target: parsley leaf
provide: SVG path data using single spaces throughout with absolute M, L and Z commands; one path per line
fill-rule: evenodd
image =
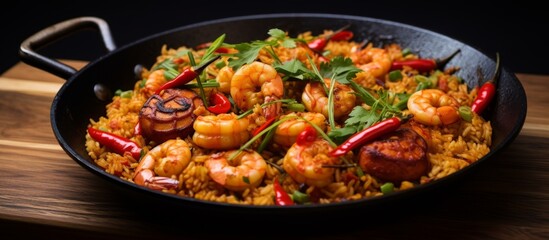
M 282 42 L 281 45 L 282 46 L 286 48 L 295 48 L 296 46 L 295 40 L 287 37 L 285 32 L 279 29 L 276 28 L 268 30 L 270 31 L 267 33 L 278 41 Z
M 387 91 L 380 91 L 376 94 L 380 97 L 376 97 L 365 89 L 353 81 L 349 81 L 355 90 L 355 93 L 369 106 L 369 110 L 361 106 L 356 106 L 351 112 L 348 119 L 345 121 L 345 125 L 343 128 L 335 129 L 328 134 L 333 141 L 340 143 L 344 141 L 353 134 L 369 127 L 375 123 L 387 118 L 394 116 L 401 115 L 401 111 L 405 106 L 407 100 L 408 94 L 396 94 L 400 101 L 395 104 L 391 105 L 394 100 L 395 95 L 391 94 Z
M 296 46 L 295 39 L 289 38 L 287 37 L 285 32 L 279 29 L 274 28 L 269 30 L 268 33 L 273 39 L 265 41 L 258 40 L 247 43 L 240 43 L 233 46 L 238 50 L 238 53 L 232 55 L 232 56 L 229 60 L 229 67 L 231 67 L 235 70 L 241 67 L 242 65 L 251 63 L 256 59 L 259 53 L 263 48 L 268 47 L 267 52 L 272 55 L 276 62 L 279 62 L 278 58 L 272 49 L 280 45 L 287 48 L 295 48 Z
M 356 67 L 350 58 L 345 58 L 341 56 L 338 56 L 330 60 L 331 61 L 327 63 L 321 63 L 320 68 L 320 74 L 325 77 L 334 79 L 341 83 L 348 84 L 351 79 L 355 77 L 356 73 L 363 71 Z
M 358 131 L 356 126 L 346 126 L 342 128 L 337 128 L 332 130 L 327 134 L 336 144 L 340 144 L 344 142 L 345 140 Z
M 291 60 L 284 63 L 277 63 L 273 64 L 273 66 L 277 71 L 278 72 L 284 74 L 286 78 L 290 78 L 288 77 L 299 79 L 301 80 L 314 78 L 314 73 L 309 69 L 300 61 L 296 59 Z
M 337 143 L 341 143 L 353 134 L 372 125 L 381 119 L 381 113 L 378 113 L 373 107 L 370 111 L 366 109 L 361 106 L 355 106 L 349 115 L 349 118 L 345 122 L 345 127 L 336 129 L 335 129 L 327 134 Z
M 229 58 L 229 66 L 236 70 L 245 64 L 249 64 L 253 62 L 257 57 L 261 49 L 271 44 L 269 42 L 261 41 L 255 41 L 251 43 L 244 43 L 236 44 L 235 47 L 238 51 L 238 53 L 234 54 L 234 58 Z
M 281 44 L 283 47 L 288 48 L 295 48 L 297 46 L 294 40 L 292 39 L 284 39 Z
M 277 39 L 278 40 L 283 40 L 286 36 L 285 32 L 279 29 L 275 28 L 274 29 L 270 29 L 268 32 L 269 35 Z

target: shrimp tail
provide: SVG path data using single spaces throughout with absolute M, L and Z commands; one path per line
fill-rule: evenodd
M 134 179 L 134 182 L 138 184 L 139 185 L 155 190 L 164 190 L 175 189 L 179 186 L 179 182 L 178 180 L 167 177 L 155 176 L 155 174 L 152 170 L 148 169 L 144 169 L 138 173 Z
M 273 96 L 266 96 L 265 99 L 265 103 L 271 103 L 265 106 L 263 109 L 263 112 L 266 119 L 274 118 L 275 117 L 279 116 L 282 112 L 282 104 L 279 102 L 272 103 L 271 102 L 278 100 L 278 98 Z

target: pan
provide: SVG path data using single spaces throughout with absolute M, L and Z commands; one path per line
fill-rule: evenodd
M 329 204 L 286 206 L 250 206 L 208 202 L 156 191 L 133 184 L 107 173 L 93 162 L 86 152 L 85 145 L 86 128 L 90 120 L 105 115 L 105 108 L 116 89 L 131 89 L 136 81 L 134 70 L 137 66 L 152 66 L 163 44 L 169 47 L 194 46 L 209 41 L 224 33 L 228 36 L 225 41 L 233 43 L 264 39 L 269 29 L 278 28 L 288 32 L 291 37 L 308 30 L 317 35 L 326 29 L 337 29 L 347 24 L 357 40 L 370 39 L 375 43 L 380 43 L 381 36 L 390 36 L 396 42 L 413 50 L 422 56 L 443 57 L 460 48 L 460 53 L 453 58 L 449 64 L 457 66 L 475 66 L 462 68 L 456 74 L 467 82 L 471 88 L 486 80 L 491 78 L 496 66 L 494 53 L 485 53 L 455 39 L 424 29 L 400 23 L 377 19 L 355 16 L 327 14 L 303 14 L 279 14 L 257 15 L 227 18 L 192 24 L 147 37 L 121 47 L 116 47 L 108 26 L 102 19 L 91 17 L 81 17 L 65 21 L 43 30 L 30 37 L 21 44 L 20 56 L 24 62 L 66 79 L 66 83 L 62 86 L 52 102 L 50 117 L 53 131 L 59 143 L 66 153 L 80 165 L 100 177 L 123 189 L 167 204 L 173 204 L 184 209 L 222 213 L 255 214 L 281 216 L 311 214 L 343 213 L 368 211 L 388 203 L 407 198 L 447 184 L 461 178 L 481 164 L 494 157 L 496 153 L 512 142 L 521 130 L 525 120 L 527 105 L 524 89 L 515 75 L 503 66 L 501 73 L 494 102 L 484 113 L 484 117 L 492 122 L 493 132 L 491 151 L 484 157 L 467 167 L 442 179 L 421 185 L 408 190 L 373 198 Z M 83 29 L 98 29 L 108 53 L 91 62 L 78 71 L 73 68 L 38 53 L 37 50 L 59 39 Z

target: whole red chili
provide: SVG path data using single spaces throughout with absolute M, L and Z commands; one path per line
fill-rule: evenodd
M 275 122 L 276 118 L 274 117 L 271 118 L 266 120 L 266 122 L 264 123 L 258 128 L 253 131 L 252 134 L 254 136 L 258 135 L 260 133 L 268 127 L 274 122 Z
M 342 156 L 346 154 L 350 151 L 354 149 L 380 137 L 385 134 L 392 132 L 399 128 L 403 122 L 407 121 L 408 117 L 404 118 L 395 117 L 391 117 L 375 124 L 361 131 L 356 133 L 328 154 L 333 157 L 337 157 Z
M 307 125 L 303 131 L 299 133 L 296 139 L 296 143 L 301 146 L 305 146 L 310 144 L 310 143 L 314 142 L 317 137 L 317 133 L 315 129 L 312 127 L 308 125 Z
M 224 94 L 217 92 L 218 93 L 211 94 L 210 97 L 210 105 L 207 109 L 211 112 L 217 114 L 227 113 L 231 108 L 231 104 L 229 100 Z
M 196 50 L 205 49 L 211 46 L 212 42 L 208 42 L 200 44 L 195 47 Z M 228 53 L 229 51 L 229 49 L 224 47 L 219 47 L 213 52 L 218 53 Z
M 500 73 L 500 62 L 499 53 L 496 53 L 496 70 L 493 78 L 482 85 L 478 91 L 476 97 L 471 106 L 471 110 L 480 115 L 484 110 L 490 103 L 495 95 L 496 89 L 496 82 L 499 77 Z
M 186 69 L 178 75 L 173 79 L 172 80 L 165 83 L 156 90 L 155 94 L 158 94 L 163 90 L 171 88 L 174 88 L 185 84 L 196 78 L 207 66 L 219 58 L 219 56 L 217 56 L 204 63 L 202 63 L 198 66 L 196 68 L 194 67 L 190 67 Z
M 134 159 L 139 160 L 141 154 L 142 148 L 136 143 L 126 138 L 119 136 L 113 134 L 108 132 L 103 131 L 90 127 L 87 129 L 90 136 L 96 141 L 112 150 L 118 154 L 122 155 L 126 152 L 130 153 Z
M 327 58 L 321 55 L 320 54 L 318 58 L 320 62 L 325 62 L 326 63 L 331 61 Z
M 397 61 L 394 61 L 391 66 L 391 71 L 394 70 L 398 70 L 403 69 L 404 66 L 407 66 L 417 70 L 421 72 L 426 72 L 437 69 L 441 68 L 449 62 L 456 54 L 460 52 L 460 49 L 459 49 L 447 57 L 440 59 L 435 60 L 431 59 L 417 59 Z
M 412 68 L 421 72 L 425 72 L 437 69 L 437 64 L 435 60 L 429 59 L 414 59 L 412 60 L 394 61 L 391 66 L 391 70 L 398 70 L 403 69 L 404 65 Z
M 343 31 L 351 25 L 348 25 L 344 27 L 337 30 L 331 34 L 321 38 L 318 38 L 312 41 L 307 44 L 310 49 L 318 53 L 321 53 L 327 45 L 331 38 Z M 343 38 L 345 34 L 340 34 L 342 35 L 338 36 L 339 38 Z
M 292 199 L 289 195 L 282 187 L 279 182 L 277 177 L 276 176 L 273 180 L 273 186 L 275 193 L 275 204 L 279 206 L 286 206 L 293 205 L 295 204 Z
M 351 31 L 345 30 L 346 31 L 341 31 L 337 33 L 333 34 L 330 40 L 335 41 L 347 41 L 351 39 L 354 35 L 355 34 Z

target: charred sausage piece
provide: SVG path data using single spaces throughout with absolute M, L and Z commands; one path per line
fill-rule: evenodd
M 428 172 L 429 164 L 427 157 L 427 145 L 425 140 L 413 130 L 406 128 L 401 128 L 392 133 L 388 134 L 376 141 L 367 144 L 362 147 L 358 155 L 360 167 L 366 172 L 382 180 L 396 183 L 404 180 L 411 181 L 417 180 Z
M 202 106 L 203 102 L 197 94 L 191 90 L 177 89 L 168 89 L 157 95 L 151 96 L 140 110 L 139 119 L 143 134 L 146 138 L 154 141 L 159 144 L 168 140 L 179 137 L 183 139 L 194 132 L 193 123 L 196 118 L 193 112 L 198 106 Z

